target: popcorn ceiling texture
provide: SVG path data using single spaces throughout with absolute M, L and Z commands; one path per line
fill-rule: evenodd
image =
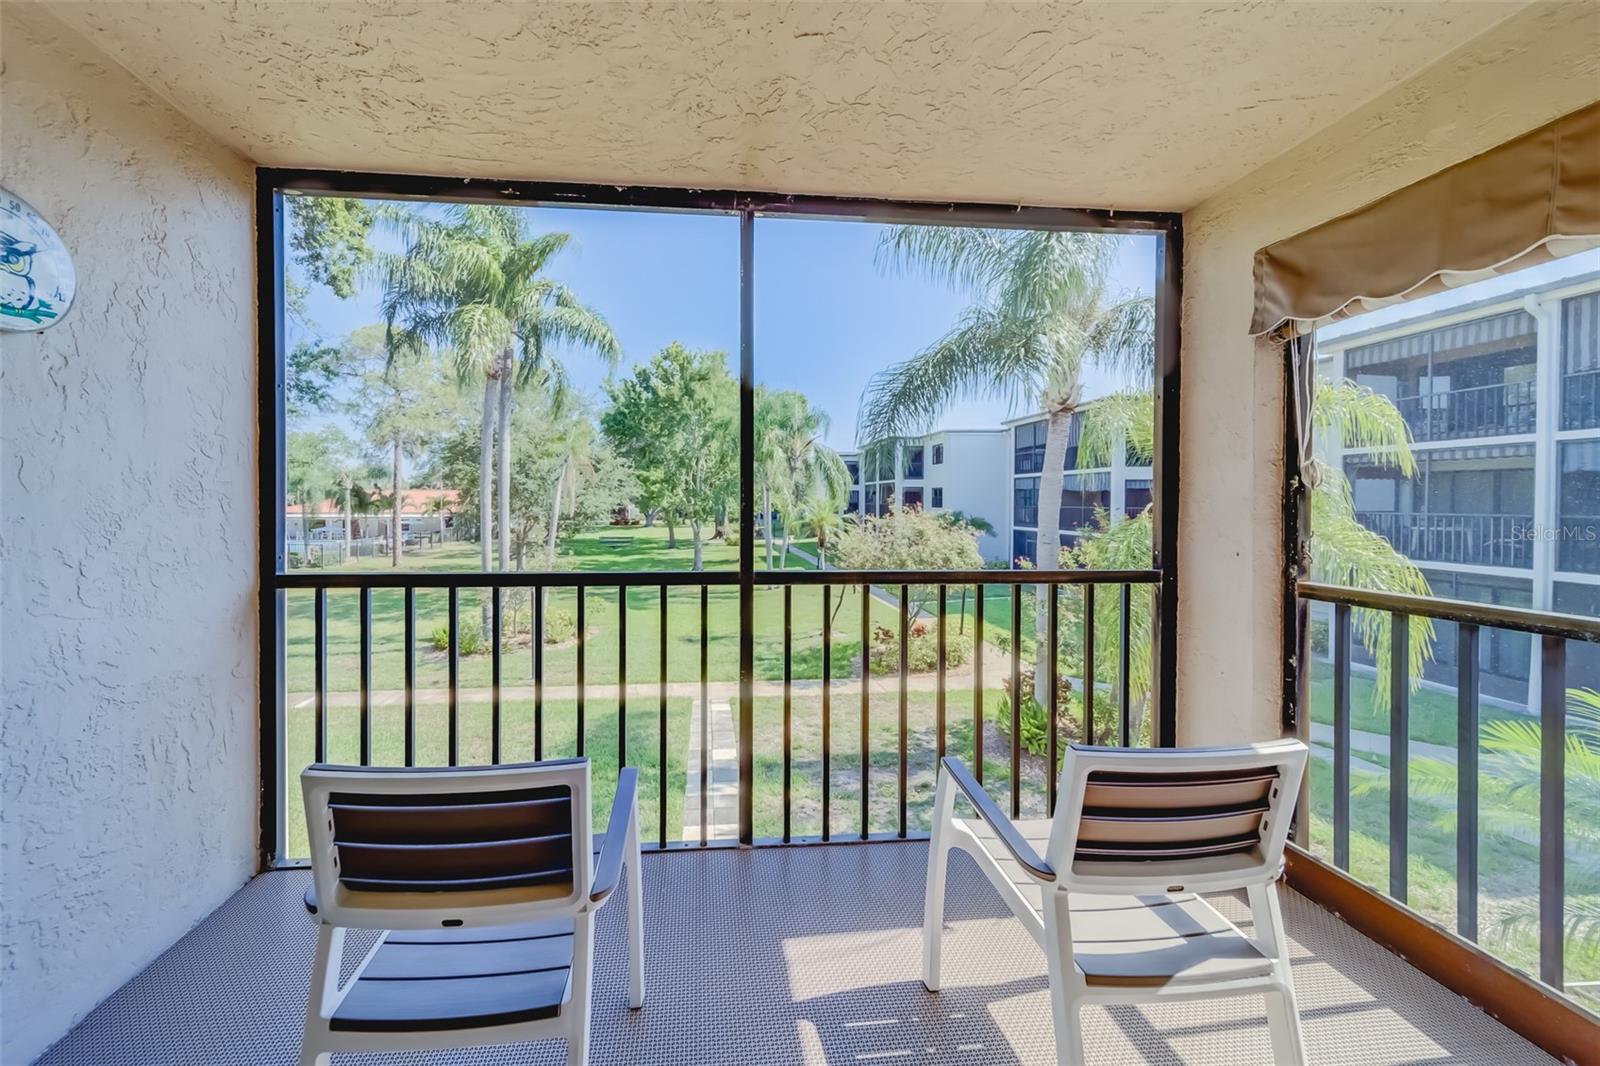
M 1518 3 L 1084 3 L 989 5 L 962 3 L 573 3 L 203 2 L 58 3 L 51 8 L 220 140 L 258 162 L 283 165 L 522 178 L 1180 210 L 1198 202 L 1517 10 Z
M 1274 736 L 1280 731 L 1281 686 L 1283 362 L 1270 344 L 1247 337 L 1253 297 L 1252 258 L 1256 249 L 1335 217 L 1586 105 L 1600 96 L 1600 5 L 1585 1 L 1535 4 L 1340 121 L 1185 215 L 1180 564 L 1179 719 L 1180 743 L 1211 744 Z
M 4 4 L 0 181 L 50 218 L 74 253 L 78 272 L 77 304 L 59 326 L 35 335 L 6 334 L 0 345 L 0 565 L 3 569 L 0 750 L 1 1063 L 25 1064 L 242 884 L 255 868 L 257 655 L 252 181 L 249 168 L 79 37 L 30 5 Z

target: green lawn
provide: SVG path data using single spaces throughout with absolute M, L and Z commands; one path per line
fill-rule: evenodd
M 1455 695 L 1422 687 L 1410 694 L 1410 739 L 1454 747 L 1457 741 L 1457 703 Z M 1352 672 L 1350 698 L 1352 729 L 1387 735 L 1389 731 L 1389 714 L 1386 700 L 1382 705 L 1374 705 L 1375 679 L 1372 675 Z M 1314 659 L 1310 698 L 1313 721 L 1329 725 L 1333 720 L 1333 671 L 1330 663 Z M 1479 708 L 1480 724 L 1525 717 L 1481 701 Z
M 617 527 L 572 537 L 567 565 L 586 572 L 687 569 L 692 557 L 685 538 L 669 550 L 663 528 Z M 353 590 L 328 591 L 327 684 L 332 693 L 359 689 L 359 593 Z M 403 591 L 372 591 L 372 684 L 378 691 L 404 687 Z M 586 593 L 585 683 L 615 684 L 618 664 L 618 592 L 601 588 Z M 627 591 L 628 679 L 634 683 L 655 681 L 659 670 L 660 590 L 650 585 Z M 700 591 L 683 587 L 668 592 L 668 679 L 689 682 L 699 677 L 700 635 Z M 314 689 L 313 592 L 297 591 L 287 595 L 286 674 L 289 692 L 304 694 Z M 420 588 L 416 594 L 417 686 L 443 689 L 448 683 L 447 656 L 432 646 L 431 633 L 448 625 L 448 593 Z M 737 680 L 737 588 L 721 587 L 708 590 L 708 672 L 712 679 Z M 795 677 L 821 678 L 822 589 L 796 587 L 792 593 Z M 754 623 L 756 677 L 774 681 L 782 678 L 783 591 L 771 587 L 757 590 Z M 860 653 L 861 594 L 857 587 L 830 592 L 834 676 L 846 676 Z M 510 686 L 532 683 L 531 604 L 507 592 L 503 610 L 505 627 L 521 633 L 502 653 L 502 683 Z M 479 565 L 475 545 L 450 544 L 411 556 L 404 565 L 417 570 L 471 570 Z M 1001 587 L 986 588 L 984 638 L 998 648 L 1009 641 L 1011 590 Z M 576 640 L 544 646 L 545 683 L 565 686 L 576 682 Z M 970 632 L 976 609 L 976 593 L 951 588 L 948 605 L 953 630 Z M 460 658 L 460 685 L 480 688 L 491 683 L 491 655 L 482 653 Z M 481 618 L 488 591 L 464 588 L 457 598 L 462 623 Z M 576 621 L 576 591 L 561 588 L 550 593 L 546 613 Z M 737 550 L 717 541 L 706 548 L 707 570 L 727 570 L 736 566 Z M 1033 653 L 1034 596 L 1022 593 L 1024 653 Z M 875 599 L 871 608 L 874 625 L 897 625 L 895 610 Z M 390 569 L 386 560 L 359 559 L 340 570 L 381 571 Z M 620 536 L 632 542 L 625 550 L 600 543 Z M 931 593 L 920 600 L 931 612 L 936 602 Z M 764 554 L 757 543 L 757 565 L 764 565 Z

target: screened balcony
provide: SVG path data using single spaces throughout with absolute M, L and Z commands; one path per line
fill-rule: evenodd
M 648 1002 L 628 1009 L 624 895 L 598 918 L 592 1063 L 1060 1063 L 1046 957 L 969 858 L 952 865 L 942 992 L 918 976 L 933 801 L 944 756 L 959 760 L 1002 818 L 1038 825 L 1061 809 L 1059 766 L 1073 744 L 1132 753 L 1301 741 L 1310 760 L 1283 868 L 1289 975 L 1312 1064 L 1600 1062 L 1588 721 L 1566 693 L 1600 689 L 1593 541 L 1551 533 L 1593 520 L 1595 400 L 1593 170 L 1560 155 L 1594 150 L 1599 27 L 1588 4 L 837 5 L 326 4 L 30 0 L 0 5 L 0 318 L 1 590 L 0 1063 L 247 1066 L 299 1062 L 315 947 L 302 771 L 316 762 L 388 771 L 589 760 L 595 823 L 637 772 Z M 1523 310 L 1563 339 L 1531 353 L 1557 369 L 1526 395 L 1527 323 L 1379 368 L 1431 480 L 1352 478 L 1369 537 L 1437 569 L 1541 585 L 1519 608 L 1313 581 L 1303 354 L 1313 330 L 1516 264 L 1530 247 L 1570 273 Z M 1090 1009 L 1082 1065 L 1271 1062 L 1268 1009 L 1257 998 Z M 1071 559 L 1011 569 L 1008 548 L 1038 564 L 1037 519 L 1057 510 L 1044 413 L 1071 418 L 1063 470 Z M 378 1056 L 410 1065 L 566 1061 L 561 1042 Z M 1100 401 L 1125 435 L 1110 468 L 1079 463 Z M 1265 941 L 1242 894 L 1207 899 L 1244 941 Z M 906 535 L 863 563 L 865 526 Z M 957 542 L 935 565 L 903 548 Z

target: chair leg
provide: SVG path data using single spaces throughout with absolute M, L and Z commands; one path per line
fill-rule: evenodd
M 330 987 L 331 968 L 337 965 L 342 954 L 343 930 L 324 923 L 319 923 L 317 943 L 313 961 L 299 1062 L 301 1066 L 329 1066 L 332 1054 L 319 1048 L 320 1036 L 327 1029 L 324 1018 Z
M 937 992 L 941 986 L 943 920 L 947 870 L 950 847 L 948 842 L 950 823 L 953 816 L 954 790 L 947 774 L 940 768 L 933 811 L 925 891 L 923 942 L 923 982 L 928 991 Z
M 1056 1059 L 1058 1066 L 1084 1066 L 1086 1061 L 1081 1020 L 1080 984 L 1073 958 L 1071 923 L 1068 895 L 1046 887 L 1043 891 L 1044 948 L 1046 956 L 1049 993 L 1056 1044 Z
M 571 1014 L 568 1042 L 568 1066 L 588 1066 L 590 1033 L 590 1003 L 591 997 L 594 917 L 593 912 L 585 910 L 578 914 L 575 921 L 572 964 L 570 980 L 571 996 L 568 1006 Z
M 1277 883 L 1270 882 L 1248 888 L 1255 938 L 1267 953 L 1275 958 L 1282 985 L 1281 989 L 1265 993 L 1266 1012 L 1275 1063 L 1301 1066 L 1307 1061 L 1297 1009 L 1288 942 L 1284 929 Z
M 1265 994 L 1266 1013 L 1273 1054 L 1273 1061 L 1280 1066 L 1305 1066 L 1306 1055 L 1293 993 L 1282 991 L 1272 991 Z
M 629 965 L 629 1008 L 640 1009 L 645 1000 L 643 902 L 640 840 L 636 809 L 630 816 L 625 859 L 627 886 Z

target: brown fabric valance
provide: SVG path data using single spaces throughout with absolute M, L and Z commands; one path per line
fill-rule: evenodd
M 1474 281 L 1494 273 L 1600 245 L 1600 103 L 1596 103 L 1331 221 L 1258 251 L 1255 257 L 1255 303 L 1251 334 L 1260 336 L 1288 322 L 1303 330 L 1321 321 Z

